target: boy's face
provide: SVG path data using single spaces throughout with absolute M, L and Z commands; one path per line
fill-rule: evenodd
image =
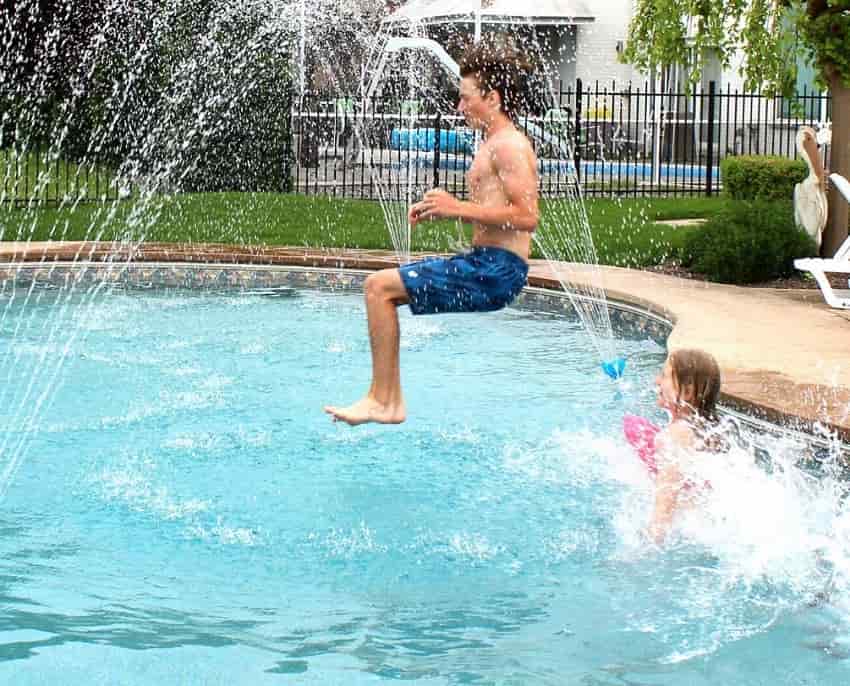
M 482 129 L 491 121 L 493 114 L 493 91 L 483 94 L 477 80 L 474 76 L 466 76 L 461 80 L 458 107 L 458 111 L 465 116 L 468 124 L 475 129 Z

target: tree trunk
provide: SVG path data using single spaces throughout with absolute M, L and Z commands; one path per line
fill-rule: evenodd
M 829 171 L 840 174 L 850 181 L 850 88 L 837 73 L 830 77 L 829 82 L 832 99 L 832 136 Z M 829 212 L 828 222 L 823 235 L 822 254 L 827 257 L 832 257 L 848 236 L 848 202 L 832 184 L 828 196 Z

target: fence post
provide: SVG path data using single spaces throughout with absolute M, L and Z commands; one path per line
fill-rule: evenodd
M 715 104 L 716 82 L 712 80 L 709 84 L 708 123 L 707 146 L 706 169 L 706 193 L 707 197 L 711 197 L 713 193 L 714 143 Z
M 283 125 L 284 147 L 282 165 L 280 191 L 288 193 L 293 191 L 293 181 L 292 177 L 293 163 L 293 139 L 294 135 L 293 88 L 291 83 L 285 90 L 282 106 L 284 110 Z
M 437 188 L 439 185 L 439 173 L 440 151 L 440 141 L 441 119 L 440 113 L 437 113 L 435 120 L 434 131 L 435 129 L 434 153 L 433 168 L 433 182 L 432 187 Z
M 575 118 L 573 148 L 573 159 L 575 172 L 577 181 L 581 182 L 580 162 L 581 158 L 580 151 L 581 123 L 581 103 L 583 84 L 580 78 L 576 80 Z

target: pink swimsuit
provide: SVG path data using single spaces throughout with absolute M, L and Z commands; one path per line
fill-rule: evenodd
M 638 456 L 646 465 L 650 473 L 655 476 L 658 470 L 655 455 L 655 436 L 660 431 L 659 427 L 643 417 L 626 413 L 623 419 L 623 429 L 628 442 L 636 449 Z
M 658 470 L 656 454 L 655 438 L 661 429 L 644 417 L 630 414 L 626 414 L 623 419 L 623 429 L 627 440 L 635 449 L 639 458 L 643 461 L 652 477 L 656 477 Z M 683 489 L 689 490 L 697 486 L 693 481 L 687 480 L 683 485 Z M 710 482 L 704 481 L 704 487 L 711 489 Z

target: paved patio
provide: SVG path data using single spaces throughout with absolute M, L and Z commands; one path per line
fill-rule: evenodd
M 850 440 L 850 313 L 826 307 L 819 289 L 789 290 L 766 288 L 747 288 L 690 280 L 635 270 L 603 267 L 601 276 L 608 297 L 665 313 L 676 325 L 668 340 L 668 349 L 695 347 L 710 351 L 719 361 L 723 377 L 722 394 L 726 403 L 775 422 L 790 421 L 810 430 L 812 422 L 820 422 L 839 431 L 845 440 Z M 532 269 L 533 279 L 552 285 L 548 266 L 537 262 Z
M 817 421 L 837 431 L 844 440 L 850 440 L 850 313 L 825 306 L 820 291 L 746 288 L 688 280 L 647 272 L 609 267 L 597 271 L 562 265 L 569 281 L 585 285 L 603 285 L 609 297 L 664 314 L 676 325 L 668 341 L 668 348 L 699 347 L 714 354 L 723 370 L 723 402 L 771 421 L 785 421 L 806 429 Z M 373 269 L 394 265 L 394 254 L 384 251 L 246 247 L 219 245 L 144 244 L 132 250 L 107 243 L 56 242 L 52 243 L 0 243 L 0 261 L 48 261 L 121 259 L 144 261 L 274 264 Z M 530 285 L 560 289 L 560 285 L 545 261 L 533 261 L 529 279 Z

